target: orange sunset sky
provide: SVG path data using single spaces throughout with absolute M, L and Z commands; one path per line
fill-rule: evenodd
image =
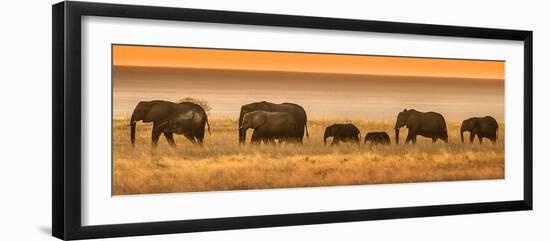
M 113 65 L 118 66 L 131 66 L 154 67 L 226 69 L 249 70 L 287 71 L 328 73 L 339 73 L 381 75 L 420 76 L 471 78 L 492 79 L 504 79 L 505 61 L 499 61 L 461 60 L 403 57 L 367 56 L 332 54 L 323 54 L 280 52 L 231 50 L 168 47 L 160 47 L 113 45 Z

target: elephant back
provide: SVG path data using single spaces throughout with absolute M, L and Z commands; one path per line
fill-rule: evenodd
M 151 107 L 150 108 L 144 116 L 143 118 L 143 122 L 149 122 L 168 119 L 173 113 L 174 107 L 173 103 L 169 102 L 161 104 L 157 103 L 151 103 Z

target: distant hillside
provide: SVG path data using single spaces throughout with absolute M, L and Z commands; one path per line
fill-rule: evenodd
M 286 80 L 292 80 L 294 85 L 299 85 L 308 86 L 312 88 L 331 86 L 337 86 L 346 85 L 355 88 L 367 87 L 364 84 L 379 85 L 385 85 L 389 84 L 396 85 L 406 85 L 413 83 L 416 85 L 432 85 L 436 86 L 447 85 L 460 86 L 465 84 L 472 85 L 492 87 L 496 87 L 503 86 L 503 80 L 499 79 L 485 79 L 438 77 L 408 76 L 390 76 L 329 73 L 295 72 L 275 71 L 241 70 L 217 69 L 175 68 L 152 67 L 115 66 L 114 70 L 114 74 L 119 80 L 114 83 L 115 88 L 122 86 L 128 87 L 135 86 L 140 86 L 161 85 L 167 83 L 173 85 L 178 83 L 185 84 L 192 79 L 195 85 L 222 85 L 231 89 L 231 83 L 238 82 L 239 87 L 246 84 L 253 85 L 265 84 L 271 87 L 276 87 Z M 151 74 L 156 77 L 154 82 L 151 82 Z M 288 88 L 287 83 L 280 87 Z M 216 81 L 223 79 L 223 84 Z M 262 79 L 262 83 L 257 82 Z
M 205 99 L 212 107 L 212 115 L 219 117 L 233 117 L 237 115 L 242 105 L 252 102 L 265 100 L 278 103 L 285 102 L 292 102 L 301 104 L 312 118 L 350 118 L 393 119 L 397 113 L 405 108 L 415 108 L 422 111 L 437 111 L 443 113 L 450 119 L 460 119 L 472 116 L 494 115 L 499 121 L 504 115 L 504 81 L 492 79 L 472 79 L 410 76 L 386 76 L 331 73 L 316 73 L 269 71 L 211 69 L 128 67 L 114 67 L 113 78 L 114 115 L 118 117 L 128 116 L 139 101 L 156 99 L 174 101 L 187 97 Z

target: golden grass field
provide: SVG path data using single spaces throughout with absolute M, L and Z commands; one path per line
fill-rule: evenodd
M 448 145 L 440 141 L 433 145 L 430 139 L 419 136 L 417 145 L 403 145 L 408 130 L 401 129 L 401 144 L 395 145 L 393 128 L 394 120 L 380 121 L 352 120 L 308 120 L 310 139 L 304 139 L 304 145 L 287 144 L 275 146 L 264 145 L 254 146 L 248 144 L 243 147 L 238 145 L 237 120 L 231 119 L 211 119 L 211 134 L 206 134 L 204 147 L 194 146 L 182 136 L 175 135 L 177 148 L 170 148 L 162 135 L 157 148 L 151 148 L 151 124 L 137 123 L 136 148 L 131 146 L 129 122 L 126 118 L 113 120 L 113 195 L 234 190 L 369 184 L 490 179 L 504 179 L 504 124 L 500 123 L 498 144 L 493 145 L 486 138 L 483 144 L 461 144 L 460 139 L 460 122 L 450 120 L 447 124 L 450 139 Z M 362 139 L 367 132 L 376 131 L 386 131 L 392 139 L 392 145 L 380 146 L 343 144 L 332 147 L 323 145 L 323 129 L 330 124 L 353 122 L 361 131 Z M 248 142 L 252 131 L 248 130 L 247 136 Z M 470 133 L 465 133 L 467 141 Z

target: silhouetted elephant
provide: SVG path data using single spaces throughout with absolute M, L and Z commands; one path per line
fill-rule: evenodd
M 426 137 L 431 138 L 433 143 L 440 139 L 448 143 L 448 137 L 445 119 L 441 114 L 434 112 L 420 112 L 413 109 L 408 110 L 406 109 L 398 114 L 395 126 L 396 139 L 396 143 L 399 143 L 399 129 L 405 125 L 408 129 L 408 135 L 405 142 L 406 144 L 411 140 L 414 145 L 416 142 L 416 136 L 419 135 Z
M 365 145 L 367 142 L 371 142 L 373 144 L 390 144 L 390 139 L 389 135 L 385 132 L 371 132 L 366 134 L 364 141 Z
M 351 124 L 333 124 L 333 125 L 326 127 L 324 134 L 324 143 L 326 147 L 326 139 L 333 136 L 333 140 L 331 145 L 339 144 L 340 141 L 345 142 L 351 142 L 355 143 L 359 145 L 360 139 L 360 131 L 355 125 Z
M 208 130 L 210 130 L 207 116 L 203 108 L 196 104 L 190 102 L 176 103 L 159 100 L 143 101 L 138 103 L 133 112 L 130 120 L 131 132 L 131 143 L 135 147 L 135 136 L 136 122 L 141 121 L 145 123 L 153 122 L 152 135 L 152 144 L 156 147 L 161 133 L 164 135 L 171 146 L 175 147 L 175 142 L 173 137 L 173 133 L 182 134 L 193 143 L 197 142 L 202 145 L 204 137 L 205 126 L 208 124 Z
M 244 115 L 250 112 L 256 111 L 277 112 L 284 112 L 288 113 L 295 119 L 297 126 L 297 131 L 296 136 L 301 144 L 305 133 L 308 138 L 309 136 L 307 129 L 307 116 L 304 108 L 299 105 L 292 103 L 285 103 L 277 104 L 264 101 L 247 104 L 241 107 L 238 125 L 239 127 L 242 126 L 242 123 Z M 239 142 L 243 145 L 245 142 L 246 136 L 246 132 L 239 128 Z
M 296 134 L 299 128 L 294 118 L 290 113 L 284 112 L 253 111 L 245 114 L 242 119 L 242 124 L 239 128 L 239 130 L 246 134 L 247 129 L 253 129 L 254 131 L 251 138 L 251 142 L 257 144 L 262 141 L 265 143 L 275 143 L 275 139 L 278 139 L 280 143 L 284 141 L 291 142 L 297 142 L 299 139 Z
M 470 143 L 473 143 L 476 134 L 479 140 L 479 143 L 482 143 L 482 138 L 486 138 L 490 139 L 493 144 L 495 144 L 497 139 L 498 125 L 497 121 L 493 117 L 489 116 L 483 117 L 473 117 L 463 121 L 461 127 L 461 141 L 464 142 L 464 138 L 463 133 L 466 131 L 470 132 Z

